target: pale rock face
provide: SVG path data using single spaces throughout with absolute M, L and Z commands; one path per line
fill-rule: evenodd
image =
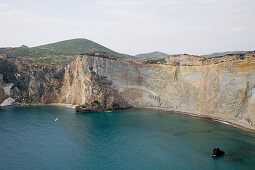
M 112 82 L 106 79 L 104 76 L 96 74 L 96 72 L 92 71 L 89 67 L 84 60 L 86 58 L 79 58 L 83 61 L 78 61 L 76 60 L 70 64 L 65 67 L 65 72 L 63 82 L 59 82 L 53 79 L 51 84 L 53 85 L 52 90 L 48 92 L 43 96 L 42 101 L 44 103 L 64 103 L 76 105 L 82 105 L 91 103 L 98 100 L 103 107 L 102 110 L 110 110 L 114 108 L 125 108 L 129 106 L 120 96 L 117 90 L 112 87 Z M 55 88 L 59 85 L 58 92 Z M 63 86 L 59 86 L 60 84 Z
M 87 75 L 91 69 L 99 75 L 104 76 L 112 82 L 112 88 L 117 90 L 122 98 L 129 104 L 134 107 L 165 107 L 173 110 L 198 114 L 205 115 L 226 120 L 246 127 L 255 129 L 255 115 L 254 111 L 255 107 L 255 64 L 249 61 L 241 60 L 217 64 L 197 66 L 182 66 L 156 65 L 140 64 L 120 61 L 97 57 L 84 56 L 79 57 L 66 67 L 65 76 L 63 84 L 60 94 L 57 98 L 59 102 L 74 104 L 82 104 L 88 102 L 93 94 L 91 85 Z
M 10 97 L 6 99 L 1 103 L 0 107 L 1 106 L 7 106 L 12 105 L 13 101 L 14 102 L 16 101 L 12 98 Z
M 0 86 L 0 97 L 1 95 L 0 99 L 1 97 L 0 102 L 0 106 L 7 106 L 12 105 L 15 101 L 16 100 L 10 97 L 8 96 L 10 96 L 10 92 L 13 85 L 12 83 L 10 84 L 5 85 L 1 88 Z
M 10 91 L 13 85 L 12 83 L 10 84 L 8 84 L 3 87 L 6 95 L 9 96 L 10 95 Z

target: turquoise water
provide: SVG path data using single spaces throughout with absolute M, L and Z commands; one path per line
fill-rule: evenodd
M 254 169 L 255 165 L 255 134 L 212 121 L 200 119 L 174 113 L 159 112 L 151 110 L 134 109 L 104 113 L 74 114 L 73 109 L 53 106 L 31 106 L 29 107 L 5 107 L 0 108 L 0 169 L 108 169 L 199 169 Z M 216 145 L 226 150 L 226 156 L 219 158 L 212 158 L 210 155 L 212 150 Z M 56 117 L 58 117 L 58 121 L 55 122 Z

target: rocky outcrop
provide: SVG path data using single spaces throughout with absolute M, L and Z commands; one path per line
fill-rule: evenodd
M 111 110 L 129 107 L 129 104 L 123 100 L 118 91 L 118 89 L 113 87 L 112 82 L 105 77 L 94 72 L 92 66 L 88 66 L 86 62 L 78 61 L 87 58 L 82 56 L 77 59 L 65 67 L 63 67 L 62 79 L 63 80 L 59 81 L 53 77 L 51 85 L 52 85 L 42 98 L 42 103 L 66 103 L 76 105 L 84 105 L 88 106 L 88 104 L 98 101 L 102 107 L 101 110 Z
M 0 84 L 0 105 L 6 98 L 6 96 L 4 90 L 1 86 Z
M 8 106 L 12 105 L 15 101 L 13 98 L 9 97 L 3 101 L 0 105 L 1 106 Z
M 106 79 L 104 76 L 98 75 L 89 67 L 85 70 L 81 68 L 84 63 L 79 63 L 73 62 L 67 65 L 59 67 L 51 67 L 30 62 L 21 58 L 9 58 L 5 59 L 1 59 L 0 64 L 6 67 L 5 69 L 0 69 L 4 74 L 6 81 L 3 89 L 2 101 L 2 106 L 13 102 L 12 97 L 18 103 L 22 104 L 25 103 L 40 103 L 44 104 L 53 103 L 65 103 L 77 105 L 82 105 L 96 101 L 99 101 L 102 106 L 102 110 L 110 110 L 122 108 L 126 108 L 129 106 L 120 96 L 117 89 L 112 87 L 112 82 Z M 97 53 L 93 57 L 100 55 L 100 57 L 110 60 L 118 60 L 118 58 L 104 53 Z M 11 97 L 3 103 L 4 99 L 8 99 L 6 98 Z
M 44 65 L 36 64 L 28 60 L 21 58 L 7 58 L 3 59 L 0 59 L 0 71 L 3 75 L 3 82 L 6 95 L 14 99 L 16 103 L 22 104 L 33 103 L 37 103 L 37 104 L 41 103 L 41 98 L 50 87 L 51 86 L 50 81 L 59 71 L 59 69 L 50 67 Z
M 82 113 L 93 112 L 101 112 L 106 111 L 101 103 L 97 100 L 94 101 L 90 103 L 85 103 L 84 105 L 80 105 L 75 107 L 75 111 L 78 113 Z
M 10 92 L 13 85 L 14 84 L 8 84 L 2 85 L 4 84 L 3 80 L 3 76 L 4 75 L 0 74 L 0 106 L 7 106 L 12 105 L 15 101 L 14 99 L 10 97 Z
M 4 90 L 3 85 L 3 76 L 4 75 L 0 74 L 0 105 L 7 97 Z

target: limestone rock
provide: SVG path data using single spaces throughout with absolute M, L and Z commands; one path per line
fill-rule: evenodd
M 6 99 L 1 103 L 0 107 L 1 106 L 7 106 L 12 105 L 13 102 L 14 104 L 15 100 L 12 98 L 10 97 Z
M 87 98 L 87 102 L 84 104 L 80 105 L 76 107 L 76 112 L 100 112 L 109 110 L 113 110 L 127 108 L 128 104 L 124 102 L 120 95 L 117 91 L 112 88 L 112 82 L 108 80 L 103 76 L 98 76 L 95 72 L 91 72 L 87 74 L 86 75 L 88 80 L 87 84 L 89 84 L 90 92 L 89 94 L 85 96 Z

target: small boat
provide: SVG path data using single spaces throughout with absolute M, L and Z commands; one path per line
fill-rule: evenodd
M 219 157 L 224 155 L 226 153 L 224 151 L 217 147 L 215 148 L 214 148 L 212 153 L 212 157 Z
M 55 120 L 55 122 L 58 121 L 58 116 Z

